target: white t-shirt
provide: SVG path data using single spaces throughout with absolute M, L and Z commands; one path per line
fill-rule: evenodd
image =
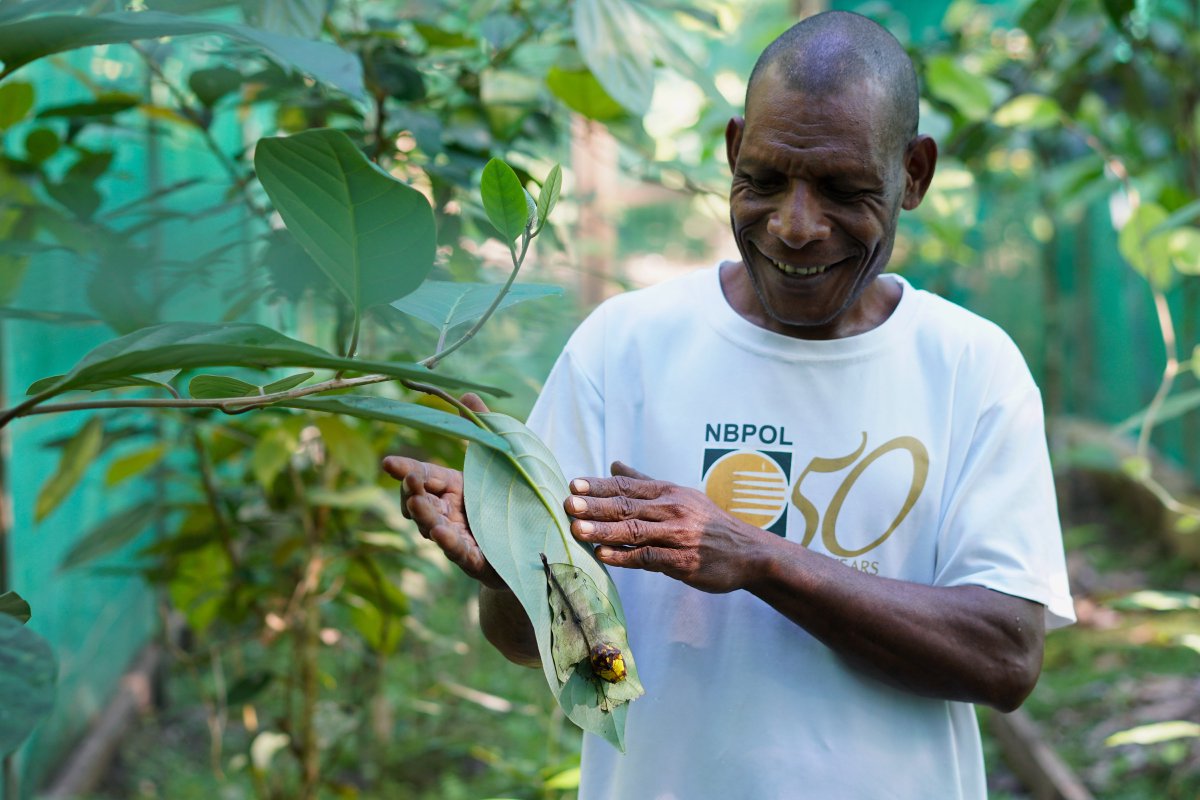
M 860 335 L 832 341 L 799 340 L 767 331 L 743 319 L 726 302 L 715 267 L 606 301 L 578 328 L 555 366 L 528 422 L 556 453 L 567 477 L 607 475 L 610 462 L 618 459 L 654 477 L 701 489 L 736 516 L 871 574 L 937 586 L 979 585 L 1044 604 L 1050 629 L 1073 621 L 1039 393 L 1016 346 L 996 325 L 889 274 L 904 289 L 898 308 L 881 326 Z M 811 635 L 748 592 L 708 595 L 658 573 L 612 568 L 629 623 L 630 645 L 647 693 L 629 706 L 624 756 L 598 737 L 585 735 L 580 800 L 653 799 L 973 800 L 987 796 L 981 748 L 973 706 L 905 694 L 850 668 Z

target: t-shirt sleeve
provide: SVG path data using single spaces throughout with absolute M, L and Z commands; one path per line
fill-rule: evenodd
M 1076 621 L 1070 595 L 1040 395 L 1022 362 L 1017 388 L 989 405 L 979 417 L 957 482 L 949 495 L 939 532 L 935 586 L 977 585 L 1038 602 L 1046 607 L 1046 629 L 1064 626 Z
M 579 477 L 608 475 L 608 469 L 605 459 L 603 413 L 603 398 L 595 380 L 585 370 L 575 349 L 570 343 L 553 367 L 527 421 L 528 427 L 539 436 L 555 456 L 567 480 Z

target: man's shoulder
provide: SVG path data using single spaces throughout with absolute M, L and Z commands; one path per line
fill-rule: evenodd
M 1005 350 L 1016 347 L 1010 335 L 1000 325 L 976 312 L 939 295 L 922 290 L 916 292 L 920 305 L 920 324 L 918 328 L 919 335 L 934 339 L 956 348 L 987 349 L 996 348 Z
M 574 339 L 592 336 L 602 337 L 609 346 L 617 344 L 616 340 L 648 336 L 661 336 L 664 330 L 696 323 L 698 307 L 705 302 L 710 283 L 716 282 L 712 267 L 675 276 L 652 285 L 627 291 L 604 300 L 584 321 L 577 330 Z

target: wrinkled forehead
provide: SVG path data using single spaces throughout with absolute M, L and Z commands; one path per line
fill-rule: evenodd
M 769 131 L 784 132 L 791 130 L 798 132 L 822 130 L 876 151 L 881 158 L 892 144 L 893 124 L 893 105 L 888 98 L 882 81 L 868 73 L 817 86 L 799 86 L 774 67 L 755 83 L 747 97 L 745 116 L 746 134 L 752 138 Z

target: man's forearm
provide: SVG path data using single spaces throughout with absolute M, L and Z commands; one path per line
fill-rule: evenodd
M 894 686 L 924 696 L 986 704 L 1006 711 L 1017 707 L 1032 689 L 1040 672 L 1044 631 L 1043 608 L 1038 604 L 975 586 L 935 587 L 867 575 L 797 544 L 778 539 L 763 544 L 764 556 L 748 589 L 857 667 Z
M 485 636 L 492 645 L 511 661 L 522 666 L 540 667 L 541 661 L 533 626 L 515 595 L 509 589 L 494 589 L 481 584 L 479 592 L 480 614 L 480 626 Z

